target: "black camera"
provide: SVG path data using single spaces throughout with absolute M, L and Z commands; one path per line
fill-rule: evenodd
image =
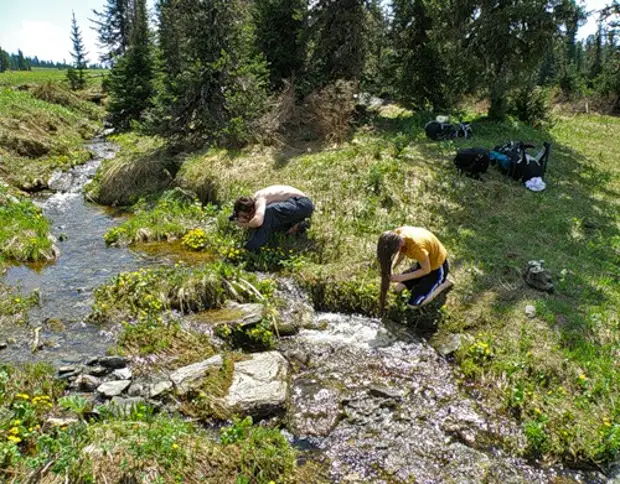
M 233 214 L 228 217 L 228 220 L 232 222 L 237 220 L 238 218 L 238 214 L 237 212 L 233 212 Z

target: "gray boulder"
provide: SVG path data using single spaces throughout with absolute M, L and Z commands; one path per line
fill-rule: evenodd
M 131 382 L 130 380 L 121 380 L 119 381 L 112 381 L 104 383 L 97 388 L 97 393 L 105 397 L 110 398 L 120 395 L 130 386 Z
M 131 369 L 127 368 L 122 368 L 113 371 L 112 375 L 115 379 L 120 380 L 128 380 L 132 379 L 132 373 Z
M 78 390 L 86 392 L 93 392 L 101 385 L 101 381 L 97 377 L 90 375 L 81 375 L 75 380 L 75 385 Z
M 220 369 L 223 364 L 223 359 L 219 354 L 206 360 L 175 370 L 170 376 L 170 380 L 181 394 L 186 393 L 191 389 L 196 382 L 204 377 L 207 370 L 214 368 Z
M 222 402 L 230 412 L 262 417 L 271 415 L 280 411 L 284 408 L 288 394 L 288 362 L 279 352 L 267 352 L 252 355 L 249 360 L 239 362 L 235 364 L 232 383 L 226 396 Z

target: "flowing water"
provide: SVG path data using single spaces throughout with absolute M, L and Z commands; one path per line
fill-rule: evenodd
M 94 156 L 91 161 L 68 172 L 55 174 L 49 182 L 51 192 L 39 195 L 35 200 L 52 223 L 52 233 L 57 238 L 66 240 L 57 242 L 61 256 L 53 263 L 41 266 L 16 266 L 8 270 L 4 282 L 21 288 L 25 294 L 38 290 L 40 294 L 40 305 L 29 312 L 30 325 L 23 328 L 0 328 L 0 341 L 13 338 L 16 342 L 0 353 L 1 359 L 16 362 L 45 360 L 58 364 L 73 363 L 93 355 L 104 354 L 111 341 L 109 336 L 98 327 L 83 322 L 90 310 L 94 289 L 120 272 L 133 270 L 154 263 L 156 259 L 124 248 L 107 248 L 103 237 L 107 230 L 119 223 L 107 210 L 84 201 L 83 188 L 94 176 L 102 160 L 115 157 L 116 147 L 110 143 L 98 138 L 88 146 Z M 40 328 L 40 339 L 47 345 L 42 350 L 35 353 L 31 351 L 35 328 Z
M 314 314 L 309 327 L 293 337 L 284 339 L 279 349 L 292 361 L 291 397 L 288 412 L 289 438 L 299 447 L 306 458 L 317 458 L 326 462 L 332 482 L 424 483 L 531 482 L 604 482 L 600 474 L 569 471 L 562 468 L 542 469 L 505 453 L 495 444 L 503 440 L 523 447 L 524 437 L 514 423 L 498 416 L 460 389 L 454 368 L 425 342 L 403 326 L 384 324 L 371 318 L 333 314 Z M 84 322 L 92 304 L 93 290 L 120 272 L 170 261 L 159 255 L 134 252 L 126 248 L 107 248 L 102 237 L 106 231 L 119 223 L 108 211 L 86 202 L 82 193 L 84 185 L 93 177 L 101 161 L 115 155 L 114 145 L 96 139 L 89 148 L 97 155 L 92 161 L 67 173 L 55 175 L 51 183 L 52 192 L 36 200 L 52 223 L 54 236 L 66 235 L 66 240 L 58 243 L 62 254 L 55 263 L 38 268 L 19 266 L 8 271 L 4 282 L 29 292 L 39 289 L 41 304 L 30 312 L 30 325 L 25 328 L 0 329 L 0 340 L 14 338 L 16 342 L 0 353 L 2 360 L 16 362 L 46 360 L 58 364 L 77 362 L 91 356 L 103 354 L 113 340 L 112 334 Z M 308 303 L 299 291 L 285 285 L 282 295 L 294 305 Z M 40 327 L 41 340 L 52 344 L 33 354 L 30 348 L 35 327 Z M 65 330 L 55 332 L 60 322 Z

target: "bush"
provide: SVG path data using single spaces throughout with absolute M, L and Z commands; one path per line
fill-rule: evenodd
M 511 100 L 509 108 L 509 113 L 525 123 L 535 127 L 539 126 L 550 121 L 549 91 L 539 86 L 533 88 L 529 85 L 518 90 Z
M 342 143 L 348 135 L 356 104 L 355 95 L 358 90 L 357 82 L 340 80 L 334 83 L 314 91 L 305 99 L 306 107 L 303 120 L 307 126 L 313 127 L 318 138 L 334 143 Z

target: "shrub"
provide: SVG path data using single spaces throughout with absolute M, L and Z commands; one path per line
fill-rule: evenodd
M 509 113 L 525 123 L 535 127 L 550 121 L 549 92 L 545 88 L 539 87 L 526 86 L 518 90 L 511 99 L 511 103 L 509 109 Z

